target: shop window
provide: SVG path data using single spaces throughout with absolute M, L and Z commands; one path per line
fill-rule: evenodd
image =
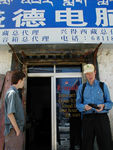
M 81 67 L 82 69 L 81 65 L 71 66 L 66 66 L 68 65 L 64 66 L 56 66 L 56 73 L 67 73 L 72 72 L 70 73 L 75 72 L 82 72 Z
M 29 66 L 28 69 L 28 73 L 53 73 L 54 71 L 54 67 L 52 66 Z

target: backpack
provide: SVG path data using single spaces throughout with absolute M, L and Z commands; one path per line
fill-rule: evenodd
M 102 90 L 104 99 L 104 103 L 106 100 L 105 101 L 104 88 L 104 82 L 99 82 L 99 85 Z M 84 83 L 82 89 L 82 104 L 84 100 L 83 96 L 86 85 L 86 83 Z

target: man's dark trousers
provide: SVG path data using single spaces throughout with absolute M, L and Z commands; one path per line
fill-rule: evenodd
M 110 125 L 109 119 L 107 114 L 106 113 L 102 114 L 95 113 L 93 114 L 87 114 L 83 115 L 82 128 L 82 150 L 93 150 L 94 144 L 94 140 L 96 135 L 97 142 L 99 149 L 100 150 L 113 150 L 112 145 L 112 139 Z

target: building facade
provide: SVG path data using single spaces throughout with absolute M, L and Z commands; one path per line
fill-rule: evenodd
M 96 0 L 92 1 L 84 0 L 59 0 L 55 1 L 51 0 L 20 0 L 18 4 L 15 0 L 0 0 L 0 26 L 0 92 L 0 150 L 3 150 L 4 144 L 4 97 L 5 93 L 11 84 L 11 75 L 14 70 L 22 70 L 27 74 L 25 86 L 24 90 L 19 92 L 22 97 L 26 120 L 26 126 L 25 130 L 26 139 L 25 150 L 35 149 L 35 147 L 40 150 L 69 150 L 71 146 L 74 146 L 76 150 L 80 144 L 81 124 L 81 114 L 75 109 L 76 99 L 76 94 L 78 87 L 81 83 L 85 82 L 85 78 L 83 74 L 83 65 L 87 63 L 93 63 L 96 67 L 97 75 L 96 73 L 96 78 L 104 82 L 108 85 L 110 92 L 112 102 L 113 100 L 112 84 L 113 78 L 113 33 L 113 0 Z M 109 113 L 112 135 L 113 138 L 113 108 Z M 95 150 L 98 150 L 98 148 L 95 141 Z

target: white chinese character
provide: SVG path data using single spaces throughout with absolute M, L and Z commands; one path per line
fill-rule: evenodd
M 87 6 L 87 0 L 84 0 L 85 6 Z
M 0 4 L 6 4 L 10 5 L 10 3 L 14 0 L 0 0 Z
M 111 26 L 113 26 L 113 10 L 108 10 L 108 12 L 109 24 Z
M 76 0 L 76 2 L 78 2 L 82 4 L 83 2 L 83 0 Z M 84 0 L 85 6 L 87 6 L 87 0 Z
M 16 27 L 26 26 L 27 27 L 37 27 L 41 25 L 41 26 L 45 26 L 44 20 L 45 22 L 44 14 L 45 10 L 38 10 L 34 9 L 30 10 L 25 10 L 19 9 L 18 11 L 14 12 L 14 15 L 18 15 L 11 20 L 16 21 Z
M 23 4 L 26 3 L 33 4 L 31 3 L 36 3 L 41 4 L 41 0 L 21 0 L 21 4 L 22 2 Z
M 53 7 L 53 2 L 49 0 L 42 0 L 44 1 L 40 0 L 21 0 L 21 3 L 24 3 L 22 4 L 27 3 L 31 4 L 35 3 L 33 4 L 37 3 L 40 4 L 44 3 L 48 3 L 52 5 Z
M 97 26 L 101 25 L 104 26 L 108 26 L 108 19 L 109 21 L 109 25 L 112 26 L 113 26 L 113 10 L 108 10 L 108 12 L 106 8 L 98 8 L 96 9 L 97 19 L 96 24 Z
M 31 3 L 37 3 L 41 4 L 41 0 L 31 0 Z
M 78 2 L 82 3 L 82 0 L 76 0 L 76 2 Z
M 1 16 L 6 12 L 0 11 L 0 27 L 4 27 L 6 26 L 1 24 L 3 20 L 4 22 L 5 18 L 6 17 Z
M 109 1 L 107 0 L 98 0 L 98 3 L 96 4 L 101 5 L 109 5 Z
M 64 10 L 58 11 L 56 11 L 56 22 L 66 22 L 67 24 L 67 26 L 86 26 L 87 24 L 88 23 L 84 22 L 83 17 L 83 11 L 81 10 L 71 10 L 71 8 L 66 8 L 66 10 L 62 11 Z
M 45 0 L 41 3 L 50 3 L 53 7 L 53 2 L 49 0 Z
M 76 0 L 63 0 L 63 6 L 74 6 L 75 5 L 74 1 Z
M 21 0 L 21 3 L 25 4 L 23 3 L 27 3 L 31 4 L 31 0 Z
M 81 3 L 82 5 L 83 1 L 83 0 L 63 0 L 63 6 L 75 6 L 75 1 Z M 85 5 L 86 7 L 87 5 L 87 0 L 84 0 Z
M 105 8 L 96 8 L 97 19 L 96 24 L 98 26 L 102 23 L 100 22 L 104 22 L 102 24 L 102 26 L 108 26 L 108 22 L 107 13 L 107 9 Z

